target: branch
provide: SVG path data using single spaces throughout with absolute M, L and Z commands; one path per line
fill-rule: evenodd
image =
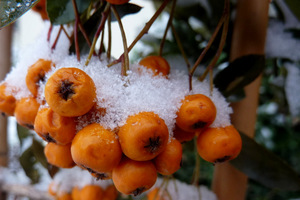
M 31 186 L 23 185 L 2 184 L 0 184 L 0 191 L 4 191 L 4 192 L 12 194 L 18 196 L 28 197 L 29 199 L 38 200 L 53 200 L 55 199 L 46 192 L 38 190 L 35 188 Z

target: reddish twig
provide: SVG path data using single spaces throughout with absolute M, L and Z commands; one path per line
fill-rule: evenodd
M 198 66 L 199 65 L 206 54 L 208 50 L 211 46 L 217 35 L 220 29 L 223 25 L 229 15 L 229 0 L 225 0 L 225 3 L 223 13 L 221 18 L 213 34 L 204 50 L 203 50 L 192 68 L 189 72 L 189 89 L 192 90 L 192 78 L 194 73 Z

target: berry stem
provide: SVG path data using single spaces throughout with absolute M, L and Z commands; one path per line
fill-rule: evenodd
M 105 31 L 105 27 L 104 25 L 103 30 L 101 33 L 100 44 L 98 55 L 100 57 L 104 49 L 104 39 Z
M 216 28 L 207 45 L 204 50 L 203 50 L 195 63 L 192 68 L 189 72 L 189 89 L 192 90 L 192 78 L 195 71 L 203 59 L 206 54 L 208 50 L 211 46 L 217 35 L 220 29 L 223 25 L 229 15 L 229 0 L 225 0 L 225 3 L 223 13 L 221 19 L 220 19 Z
M 195 167 L 193 173 L 192 181 L 192 185 L 198 186 L 198 180 L 200 176 L 200 158 L 197 151 L 197 142 L 196 138 L 194 138 L 195 158 Z
M 53 25 L 51 24 L 48 31 L 47 40 L 49 43 L 51 35 L 53 29 Z
M 190 65 L 189 61 L 185 52 L 182 44 L 178 34 L 173 24 L 171 24 L 172 31 L 175 39 L 177 43 L 179 49 L 186 63 L 188 71 L 189 69 L 190 71 Z
M 72 39 L 70 35 L 69 35 L 63 25 L 62 24 L 62 29 L 69 40 L 71 43 Z
M 100 34 L 104 27 L 108 14 L 110 10 L 110 5 L 108 2 L 107 4 L 103 12 L 102 11 L 102 16 L 101 21 L 97 30 L 93 39 L 93 40 L 89 53 L 87 60 L 86 59 L 85 66 L 87 66 L 88 65 L 93 54 L 95 49 L 95 46 Z
M 128 52 L 130 52 L 137 42 L 142 38 L 144 34 L 148 33 L 148 32 L 150 28 L 154 22 L 162 12 L 167 5 L 170 0 L 164 0 L 160 7 L 158 9 L 149 21 L 145 24 L 144 28 L 143 28 L 135 39 L 130 45 L 128 48 Z M 122 58 L 125 52 L 124 52 L 118 59 L 109 64 L 108 63 L 108 67 L 112 66 L 122 61 Z
M 122 38 L 124 51 L 123 56 L 124 54 L 124 60 L 122 60 L 122 76 L 127 76 L 127 72 L 129 69 L 129 49 L 127 47 L 127 41 L 126 36 L 122 22 L 120 17 L 114 5 L 112 5 L 112 10 L 118 22 Z
M 169 29 L 172 24 L 172 22 L 177 1 L 175 0 L 173 0 L 172 3 L 172 5 L 170 13 L 169 20 L 168 19 L 167 25 L 165 29 L 164 34 L 161 41 L 160 46 L 159 52 L 159 56 L 162 56 L 163 49 L 165 42 L 167 34 Z
M 54 50 L 56 47 L 56 45 L 60 36 L 62 29 L 63 25 L 61 25 L 59 31 L 53 44 L 51 48 L 51 50 Z
M 80 61 L 80 51 L 78 41 L 78 28 L 79 20 L 79 16 L 76 3 L 75 0 L 72 0 L 72 3 L 75 14 L 75 19 L 74 32 L 74 36 L 75 48 L 76 52 L 77 60 Z
M 209 64 L 205 71 L 199 79 L 202 81 L 204 80 L 209 70 L 210 72 L 216 64 L 220 56 L 225 45 L 226 40 L 228 31 L 229 17 L 229 15 L 227 15 L 225 21 L 223 25 L 223 28 L 220 43 L 217 51 L 213 59 Z
M 109 13 L 108 17 L 107 21 L 108 19 L 108 42 L 107 53 L 107 57 L 110 61 L 111 55 L 111 50 L 112 42 L 112 38 L 111 23 L 111 13 Z

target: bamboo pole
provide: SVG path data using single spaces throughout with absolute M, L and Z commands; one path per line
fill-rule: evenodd
M 238 0 L 236 16 L 234 26 L 231 48 L 230 60 L 232 61 L 241 56 L 252 54 L 264 54 L 264 51 L 268 21 L 268 16 L 269 0 Z M 235 168 L 229 163 L 225 163 L 216 165 L 213 179 L 212 188 L 220 200 L 240 200 L 245 199 L 247 188 L 247 176 Z M 231 104 L 234 111 L 232 118 L 232 124 L 239 130 L 251 137 L 253 137 L 255 132 L 256 114 L 258 103 L 259 93 L 259 89 L 261 81 L 261 76 L 246 87 L 245 90 L 246 97 L 242 101 Z
M 0 81 L 2 81 L 9 70 L 11 65 L 11 51 L 12 31 L 12 26 L 8 26 L 0 30 Z M 7 133 L 7 117 L 0 115 L 0 166 L 7 166 L 8 162 L 8 154 Z M 0 199 L 3 200 L 7 197 L 5 197 L 5 193 L 1 192 L 1 187 L 0 190 Z

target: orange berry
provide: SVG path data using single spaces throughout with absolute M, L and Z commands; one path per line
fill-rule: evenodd
M 162 119 L 156 114 L 152 112 L 140 112 L 140 113 L 128 117 L 126 124 L 120 127 L 118 134 L 120 143 L 124 154 L 131 159 L 141 161 L 151 160 L 164 150 L 168 142 L 169 135 L 167 127 L 163 119 Z
M 59 194 L 56 199 L 59 200 L 72 200 L 72 195 L 70 193 L 62 192 L 64 193 Z
M 173 133 L 173 137 L 177 139 L 180 143 L 182 143 L 190 141 L 194 138 L 196 133 L 195 132 L 191 132 L 185 131 L 181 129 L 176 125 L 174 130 Z
M 122 155 L 122 151 L 118 140 L 116 134 L 104 128 L 100 124 L 94 123 L 85 127 L 77 133 L 72 142 L 71 150 L 72 156 L 75 162 L 88 170 L 89 172 L 98 174 L 100 179 L 104 172 L 104 178 L 106 177 L 105 173 L 110 173 L 115 166 L 117 166 L 121 159 Z
M 181 143 L 177 140 L 175 139 L 171 139 L 171 140 L 167 145 L 164 151 L 157 156 L 154 160 L 154 163 L 156 168 L 158 172 L 159 173 L 163 175 L 170 175 L 174 173 L 181 167 L 182 155 L 182 147 Z
M 83 200 L 98 200 L 103 198 L 103 190 L 100 186 L 96 185 L 85 185 L 80 191 L 80 199 Z
M 109 185 L 104 191 L 103 200 L 116 200 L 118 196 L 118 192 L 115 186 L 113 185 Z
M 124 4 L 129 2 L 129 0 L 105 0 L 111 4 L 118 5 Z
M 216 117 L 217 110 L 214 104 L 209 97 L 206 96 L 202 94 L 197 94 L 193 95 L 190 95 L 186 96 L 182 102 L 182 104 L 177 113 L 176 123 L 182 130 L 190 132 L 194 132 L 197 131 L 202 130 L 207 127 L 213 123 Z
M 58 144 L 65 145 L 71 143 L 73 138 L 74 138 L 76 131 L 76 123 L 74 118 L 61 116 L 53 111 L 51 108 L 43 108 L 39 110 L 35 119 L 34 125 L 34 129 L 40 137 L 41 136 L 45 141 L 50 142 L 54 142 Z
M 209 162 L 216 163 L 225 162 L 223 161 L 231 160 L 238 156 L 241 150 L 242 146 L 242 141 L 239 132 L 234 128 L 235 127 L 231 125 L 223 128 L 208 128 L 203 131 L 199 135 L 197 139 L 197 150 L 200 156 L 205 160 Z
M 41 16 L 43 20 L 49 20 L 49 19 L 46 7 L 46 0 L 40 0 L 33 8 L 32 6 L 32 10 L 39 13 Z
M 70 147 L 71 149 L 71 144 L 65 145 L 60 145 L 53 143 L 49 143 L 45 146 L 44 151 L 44 153 L 47 159 L 48 163 L 49 163 L 55 166 L 63 168 L 71 168 L 76 165 L 75 164 L 72 158 Z
M 96 88 L 94 83 L 92 79 L 83 71 L 77 68 L 61 68 L 54 73 L 48 80 L 45 86 L 45 98 L 50 107 L 57 113 L 62 116 L 73 117 L 82 115 L 86 113 L 94 106 L 96 97 Z
M 158 187 L 155 188 L 150 191 L 149 192 L 147 195 L 147 199 L 150 200 L 165 200 L 167 199 L 162 196 L 161 195 L 160 188 L 156 188 Z
M 170 67 L 168 62 L 163 57 L 159 56 L 148 56 L 140 60 L 139 64 L 147 68 L 152 70 L 155 76 L 162 74 L 163 76 L 167 76 L 170 72 Z
M 56 196 L 55 186 L 55 182 L 53 181 L 49 184 L 48 189 L 48 193 L 53 196 Z
M 13 116 L 14 115 L 14 111 L 16 106 L 16 100 L 14 96 L 6 92 L 7 87 L 8 87 L 6 83 L 4 83 L 4 82 L 0 84 L 0 112 L 9 116 Z
M 27 98 L 23 98 L 18 101 L 17 101 L 15 110 L 14 114 L 16 118 L 16 121 L 21 125 L 26 127 L 30 129 L 34 129 L 34 124 L 35 118 L 39 109 L 40 105 L 35 98 L 31 97 L 25 97 Z
M 71 193 L 72 199 L 75 200 L 81 200 L 80 193 L 81 190 L 77 187 L 73 187 Z
M 122 193 L 127 194 L 127 195 L 132 194 L 136 196 L 149 189 L 155 184 L 157 178 L 157 174 L 156 169 L 154 165 L 151 161 L 135 161 L 124 157 L 121 161 L 118 166 L 113 169 L 112 175 L 112 179 L 117 190 Z
M 26 79 L 26 83 L 27 87 L 32 94 L 36 97 L 38 93 L 38 90 L 40 86 L 40 82 L 42 82 L 44 81 L 46 72 L 47 72 L 51 69 L 52 63 L 52 62 L 47 60 L 41 59 L 38 60 L 38 61 L 29 67 L 27 72 Z

